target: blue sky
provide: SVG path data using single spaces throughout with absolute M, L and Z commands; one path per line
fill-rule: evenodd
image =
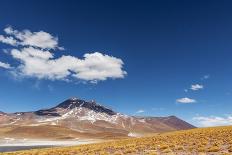
M 197 126 L 228 125 L 232 123 L 231 111 L 232 89 L 231 81 L 232 77 L 232 43 L 232 12 L 231 8 L 232 2 L 228 1 L 217 1 L 211 0 L 199 1 L 169 0 L 140 2 L 128 1 L 51 1 L 14 1 L 9 0 L 0 2 L 0 103 L 0 111 L 10 112 L 21 111 L 29 111 L 51 107 L 68 98 L 75 96 L 88 100 L 96 99 L 96 101 L 123 113 L 133 115 L 162 116 L 175 115 Z M 44 55 L 43 60 L 35 61 L 33 54 L 26 57 L 22 57 L 23 52 L 27 54 L 32 51 Z M 65 61 L 60 61 L 62 57 Z

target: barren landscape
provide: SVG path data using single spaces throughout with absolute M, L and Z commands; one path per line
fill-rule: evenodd
M 130 116 L 118 113 L 104 106 L 92 101 L 87 101 L 76 98 L 70 98 L 54 107 L 31 112 L 25 112 L 7 113 L 1 112 L 0 117 L 0 145 L 2 152 L 20 150 L 34 148 L 56 147 L 61 146 L 69 146 L 93 143 L 105 141 L 130 138 L 131 137 L 140 137 L 173 131 L 196 128 L 194 126 L 174 116 L 162 117 L 144 117 Z
M 232 129 L 231 125 L 226 127 L 202 128 L 187 130 L 165 133 L 157 135 L 144 137 L 140 138 L 133 138 L 117 140 L 106 142 L 94 144 L 90 144 L 70 147 L 64 147 L 44 149 L 38 149 L 26 151 L 22 151 L 9 153 L 1 153 L 1 155 L 75 155 L 112 155 L 121 155 L 125 154 L 132 155 L 227 155 L 232 154 Z
M 51 139 L 55 140 L 84 139 L 110 139 L 130 137 L 138 137 L 153 133 L 160 133 L 164 132 L 195 128 L 194 126 L 174 116 L 162 117 L 142 117 L 130 116 L 116 112 L 104 106 L 92 101 L 87 101 L 76 98 L 71 98 L 66 100 L 54 107 L 48 109 L 44 109 L 32 112 L 0 113 L 0 138 L 27 139 L 43 139 L 47 140 Z

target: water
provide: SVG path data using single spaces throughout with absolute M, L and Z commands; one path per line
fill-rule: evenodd
M 72 140 L 65 141 L 43 140 L 32 140 L 20 139 L 6 138 L 4 139 L 0 139 L 0 152 L 10 152 L 24 150 L 36 149 L 43 148 L 60 147 L 71 146 L 85 144 L 96 143 L 101 141 L 92 139 Z
M 7 152 L 18 151 L 23 150 L 36 149 L 43 148 L 47 148 L 56 147 L 53 145 L 44 145 L 42 146 L 0 146 L 0 152 Z

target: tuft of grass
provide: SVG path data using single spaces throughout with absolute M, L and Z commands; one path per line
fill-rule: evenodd
M 209 148 L 208 151 L 209 152 L 219 152 L 220 150 L 221 149 L 217 146 L 213 146 Z

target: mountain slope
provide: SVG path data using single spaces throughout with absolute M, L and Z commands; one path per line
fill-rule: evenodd
M 27 137 L 32 138 L 75 138 L 97 138 L 124 137 L 130 136 L 135 137 L 141 136 L 145 134 L 152 133 L 157 133 L 177 130 L 188 129 L 194 128 L 195 127 L 182 120 L 174 116 L 166 117 L 142 117 L 128 116 L 114 111 L 93 101 L 88 102 L 77 98 L 71 98 L 61 103 L 56 106 L 49 109 L 44 109 L 32 112 L 21 112 L 13 113 L 9 114 L 1 112 L 0 117 L 0 128 L 7 128 L 4 133 L 0 133 L 0 137 L 3 136 L 13 136 L 17 135 L 20 139 L 20 135 L 23 138 Z M 28 131 L 27 133 L 23 134 L 24 131 Z M 61 134 L 53 134 L 58 132 Z

